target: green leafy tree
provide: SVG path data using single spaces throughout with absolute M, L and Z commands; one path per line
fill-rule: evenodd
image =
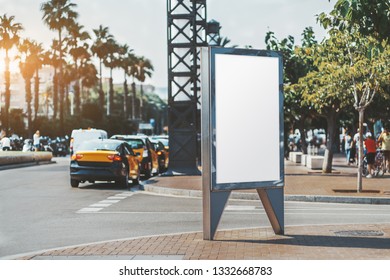
M 5 64 L 4 76 L 5 80 L 5 100 L 4 117 L 4 121 L 3 125 L 7 131 L 9 128 L 9 115 L 11 95 L 10 87 L 11 83 L 10 74 L 10 61 L 9 52 L 12 48 L 18 44 L 20 39 L 19 34 L 23 29 L 22 24 L 14 22 L 15 17 L 13 16 L 8 17 L 5 13 L 3 16 L 0 16 L 0 49 L 5 49 L 5 56 L 4 60 Z
M 335 5 L 333 10 L 330 12 L 330 16 L 324 13 L 320 14 L 319 19 L 324 26 L 335 26 L 341 31 L 346 30 L 351 32 L 357 28 L 357 31 L 364 36 L 370 36 L 375 38 L 379 41 L 390 39 L 390 2 L 387 0 L 338 0 Z
M 382 84 L 383 79 L 388 76 L 388 45 L 389 31 L 383 28 L 383 22 L 388 27 L 390 10 L 388 1 L 382 1 L 376 0 L 371 2 L 360 0 L 339 0 L 336 4 L 334 10 L 328 15 L 324 13 L 320 14 L 318 18 L 322 25 L 329 30 L 329 34 L 336 36 L 342 41 L 345 56 L 348 60 L 343 67 L 348 69 L 344 73 L 346 78 L 346 82 L 350 87 L 350 92 L 353 98 L 354 108 L 358 111 L 359 117 L 359 127 L 360 139 L 363 139 L 363 131 L 364 113 L 368 106 L 373 102 L 374 98 L 379 92 L 383 91 Z M 359 165 L 357 180 L 357 191 L 362 192 L 362 174 L 363 142 L 360 141 L 358 166 Z
M 305 135 L 305 126 L 308 120 L 313 118 L 315 114 L 314 110 L 310 107 L 303 104 L 302 91 L 301 87 L 292 87 L 292 85 L 296 84 L 300 78 L 306 75 L 310 70 L 314 69 L 312 58 L 306 54 L 306 49 L 317 44 L 312 27 L 306 27 L 302 34 L 302 47 L 296 46 L 294 37 L 290 36 L 279 41 L 275 36 L 274 32 L 270 31 L 266 34 L 265 40 L 268 50 L 272 50 L 281 52 L 283 56 L 284 78 L 284 104 L 285 126 L 285 137 L 287 137 L 290 131 L 296 124 L 300 131 L 302 147 L 304 153 L 307 153 L 307 145 Z M 286 145 L 287 143 L 287 139 L 285 139 Z

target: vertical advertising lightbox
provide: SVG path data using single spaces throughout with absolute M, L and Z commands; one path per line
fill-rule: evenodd
M 202 169 L 203 175 L 210 184 L 210 191 L 219 191 L 241 189 L 284 187 L 283 138 L 283 81 L 282 58 L 278 52 L 260 50 L 210 47 L 202 49 Z

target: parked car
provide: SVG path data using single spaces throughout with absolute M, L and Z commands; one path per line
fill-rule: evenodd
M 70 185 L 75 188 L 79 186 L 79 183 L 88 181 L 92 183 L 96 181 L 114 181 L 119 185 L 123 187 L 128 187 L 128 180 L 131 179 L 134 184 L 138 184 L 140 177 L 140 164 L 137 156 L 129 144 L 124 141 L 105 139 L 101 140 L 92 140 L 83 142 L 75 153 L 71 156 L 70 173 Z
M 160 173 L 159 168 L 158 160 L 158 156 L 156 151 L 148 136 L 142 135 L 114 135 L 109 139 L 116 139 L 125 141 L 131 146 L 135 153 L 139 156 L 139 160 L 141 164 L 141 172 L 140 170 L 142 176 L 147 179 L 151 177 L 152 175 Z
M 89 140 L 100 139 L 107 139 L 107 133 L 105 130 L 90 128 L 86 129 L 74 129 L 71 134 L 70 145 L 70 153 L 71 155 L 78 150 L 79 146 L 84 142 Z
M 162 143 L 161 139 L 160 141 L 152 139 L 151 140 L 151 141 L 153 144 L 157 153 L 159 165 L 159 169 L 161 173 L 166 172 L 168 168 L 169 160 L 169 150 L 164 147 L 166 146 Z
M 57 157 L 58 156 L 66 156 L 68 153 L 68 149 L 67 142 L 66 138 L 60 137 L 58 137 L 51 141 L 50 145 L 53 151 L 53 156 Z

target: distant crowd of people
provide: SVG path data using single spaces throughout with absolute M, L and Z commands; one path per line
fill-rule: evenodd
M 375 158 L 378 150 L 383 152 L 385 169 L 384 172 L 389 172 L 390 168 L 390 135 L 388 127 L 384 127 L 381 132 L 374 135 L 370 132 L 363 134 L 363 153 L 366 157 L 367 161 L 368 173 L 367 177 L 370 178 L 372 177 L 372 173 L 374 169 Z M 358 162 L 359 149 L 360 145 L 360 133 L 358 128 L 356 133 L 352 136 L 351 132 L 347 131 L 343 140 L 344 144 L 344 148 L 346 155 L 347 164 L 349 165 Z

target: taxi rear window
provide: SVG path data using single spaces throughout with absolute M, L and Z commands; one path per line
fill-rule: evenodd
M 78 150 L 93 151 L 103 150 L 112 151 L 117 151 L 118 149 L 119 144 L 118 143 L 102 141 L 100 140 L 94 140 L 90 141 L 87 141 L 82 143 L 79 148 Z
M 140 149 L 144 147 L 144 144 L 142 140 L 138 139 L 126 139 L 126 141 L 132 148 L 133 149 Z

